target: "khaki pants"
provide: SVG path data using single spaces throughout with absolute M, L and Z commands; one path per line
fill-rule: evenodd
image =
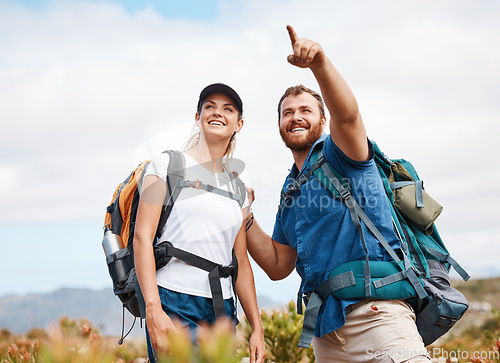
M 417 330 L 415 322 L 415 315 L 411 307 L 407 303 L 397 300 L 382 300 L 366 299 L 354 305 L 346 317 L 346 322 L 344 326 L 320 338 L 314 337 L 312 343 L 317 363 L 334 362 L 372 362 L 376 363 L 391 362 L 409 362 L 414 363 L 431 361 L 424 346 L 423 342 Z

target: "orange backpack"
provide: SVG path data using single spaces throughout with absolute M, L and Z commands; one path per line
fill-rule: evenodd
M 111 251 L 107 251 L 106 261 L 108 266 L 108 270 L 113 282 L 113 292 L 122 301 L 123 311 L 127 309 L 135 317 L 145 318 L 145 309 L 143 297 L 135 273 L 133 243 L 136 217 L 142 181 L 150 160 L 146 160 L 137 166 L 123 182 L 118 185 L 113 195 L 113 199 L 107 208 L 105 218 L 103 246 L 106 250 L 104 239 L 112 238 L 114 247 Z M 176 199 L 182 188 L 197 188 L 235 200 L 242 206 L 246 193 L 244 185 L 239 178 L 232 173 L 228 173 L 235 193 L 196 181 L 184 180 L 184 158 L 181 152 L 166 150 L 170 158 L 168 166 L 166 182 L 167 186 L 165 199 L 157 229 L 154 244 L 156 271 L 168 263 L 173 256 L 189 264 L 209 272 L 209 280 L 213 298 L 214 310 L 216 318 L 224 315 L 224 306 L 220 284 L 220 278 L 232 277 L 233 287 L 237 276 L 237 261 L 233 251 L 233 258 L 230 266 L 224 266 L 185 251 L 175 248 L 169 241 L 158 242 Z M 120 345 L 128 333 L 124 337 L 122 325 L 122 336 L 119 342 Z
M 140 195 L 140 189 L 146 169 L 151 160 L 146 160 L 138 165 L 123 182 L 118 185 L 114 192 L 112 202 L 107 206 L 104 224 L 105 231 L 111 232 L 118 241 L 119 245 L 119 251 L 114 251 L 106 257 L 109 273 L 113 281 L 113 290 L 122 302 L 124 307 L 138 318 L 140 314 L 135 287 L 135 271 L 134 266 L 133 243 L 136 216 Z M 184 178 L 184 162 L 182 154 L 178 151 L 166 150 L 170 158 L 167 173 L 167 181 L 166 197 L 157 230 L 156 236 L 159 238 L 181 188 L 177 187 Z
M 121 248 L 127 247 L 130 241 L 133 237 L 133 228 L 131 229 L 131 218 L 135 219 L 135 215 L 132 217 L 132 208 L 136 211 L 138 200 L 138 187 L 141 183 L 146 169 L 151 160 L 146 160 L 138 165 L 124 181 L 117 186 L 110 204 L 107 208 L 104 225 L 109 227 L 113 232 L 121 237 Z

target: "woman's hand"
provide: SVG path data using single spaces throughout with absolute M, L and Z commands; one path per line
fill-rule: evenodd
M 263 328 L 253 332 L 249 340 L 250 360 L 251 363 L 263 363 L 267 355 L 265 348 L 264 333 Z
M 252 205 L 255 200 L 255 192 L 253 188 L 248 186 L 246 186 L 247 197 L 249 205 L 248 207 L 249 211 Z
M 147 308 L 146 315 L 146 326 L 150 337 L 151 343 L 154 349 L 159 352 L 163 353 L 167 352 L 168 348 L 168 336 L 173 333 L 177 333 L 177 329 L 172 321 L 168 315 L 164 312 L 161 307 L 155 307 Z
M 248 202 L 248 206 L 246 208 L 242 209 L 243 217 L 244 220 L 247 225 L 247 229 L 250 227 L 249 223 L 251 223 L 251 219 L 253 218 L 253 214 L 251 210 L 252 205 L 255 200 L 255 193 L 253 188 L 248 186 L 246 186 L 246 190 Z

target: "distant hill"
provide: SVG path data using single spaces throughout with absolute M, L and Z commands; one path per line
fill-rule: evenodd
M 65 316 L 74 319 L 86 318 L 92 322 L 95 327 L 99 328 L 101 335 L 120 336 L 122 323 L 122 307 L 120 301 L 114 295 L 111 289 L 96 290 L 72 288 L 64 288 L 54 292 L 45 294 L 12 295 L 0 297 L 0 328 L 6 328 L 16 334 L 24 334 L 34 327 L 46 329 L 51 325 L 58 325 L 59 318 Z M 485 279 L 471 280 L 467 282 L 453 281 L 453 286 L 459 289 L 467 298 L 471 304 L 469 311 L 465 315 L 450 332 L 454 336 L 473 324 L 479 326 L 492 316 L 492 308 L 500 309 L 500 278 Z M 279 304 L 264 296 L 258 296 L 259 307 L 263 309 L 283 308 L 285 304 Z M 138 320 L 130 336 L 142 336 L 144 332 Z M 125 317 L 125 327 L 127 332 L 133 322 L 133 318 L 126 310 Z
M 500 278 L 491 278 L 487 279 L 472 279 L 466 282 L 461 280 L 452 282 L 452 286 L 462 292 L 470 303 L 470 307 L 461 320 L 457 322 L 456 326 L 451 330 L 449 334 L 458 336 L 464 330 L 472 326 L 476 326 L 479 327 L 489 320 L 493 318 L 493 308 L 500 312 Z
M 9 329 L 12 333 L 23 334 L 35 327 L 46 329 L 51 325 L 58 325 L 59 318 L 65 316 L 74 319 L 86 318 L 92 322 L 95 327 L 99 328 L 101 333 L 105 335 L 120 335 L 122 319 L 122 310 L 120 301 L 113 294 L 112 289 L 97 290 L 70 288 L 64 288 L 51 293 L 39 294 L 15 295 L 0 297 L 0 327 Z M 125 323 L 128 328 L 132 324 L 133 318 L 127 311 Z
M 118 298 L 114 296 L 112 289 L 97 290 L 73 288 L 64 288 L 54 292 L 45 294 L 12 295 L 0 297 L 0 328 L 6 328 L 16 334 L 24 334 L 34 327 L 46 329 L 53 325 L 58 325 L 59 318 L 65 316 L 77 320 L 85 318 L 91 321 L 94 326 L 99 328 L 101 335 L 120 336 L 122 323 L 122 306 Z M 259 307 L 267 309 L 281 306 L 266 297 L 258 296 Z M 130 336 L 140 336 L 144 334 L 138 319 Z M 126 310 L 125 315 L 125 328 L 127 332 L 133 321 L 133 316 Z
M 493 308 L 500 310 L 500 277 L 495 278 L 481 279 L 472 279 L 466 282 L 460 281 L 455 281 L 451 284 L 463 293 L 470 302 L 482 302 L 484 306 L 489 305 Z M 477 308 L 477 305 L 472 307 Z

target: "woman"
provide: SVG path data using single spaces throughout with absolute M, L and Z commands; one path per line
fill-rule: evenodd
M 148 337 L 148 352 L 151 361 L 155 362 L 154 351 L 165 351 L 167 347 L 166 336 L 177 329 L 172 320 L 178 320 L 195 334 L 199 324 L 212 324 L 215 320 L 212 302 L 212 295 L 207 272 L 174 258 L 164 267 L 156 271 L 153 250 L 153 242 L 166 192 L 166 175 L 169 159 L 165 152 L 150 163 L 145 175 L 137 215 L 134 239 L 135 263 L 137 277 L 144 297 L 146 309 L 146 325 Z M 196 188 L 182 188 L 175 202 L 167 223 L 162 232 L 160 241 L 170 241 L 174 246 L 224 266 L 230 265 L 233 247 L 239 266 L 235 289 L 247 318 L 252 326 L 253 332 L 250 341 L 251 362 L 262 362 L 265 357 L 264 331 L 259 314 L 252 271 L 246 250 L 246 240 L 242 206 L 236 201 L 219 194 Z M 208 86 L 201 92 L 195 119 L 199 133 L 191 138 L 183 154 L 185 162 L 184 179 L 236 193 L 232 188 L 234 177 L 223 162 L 223 157 L 232 157 L 235 136 L 243 126 L 241 99 L 235 91 L 227 85 L 217 83 Z M 231 278 L 220 278 L 224 303 L 225 315 L 236 321 L 236 315 Z

